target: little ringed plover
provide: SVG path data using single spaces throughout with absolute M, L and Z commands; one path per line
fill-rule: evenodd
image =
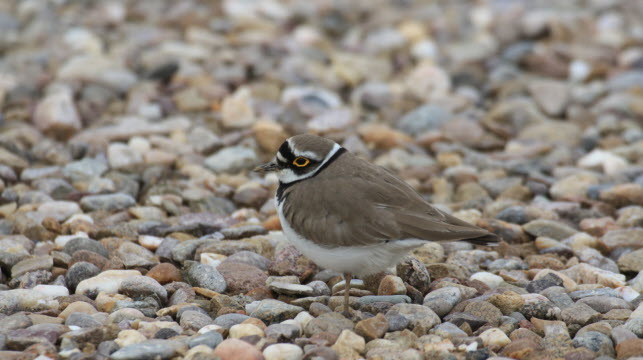
M 376 273 L 395 265 L 411 250 L 429 241 L 454 241 L 463 240 L 476 244 L 489 245 L 499 241 L 495 234 L 450 215 L 432 206 L 408 184 L 387 170 L 357 157 L 333 141 L 319 136 L 303 134 L 291 137 L 282 144 L 273 160 L 254 169 L 260 172 L 276 172 L 279 182 L 276 198 L 277 209 L 284 234 L 297 247 L 300 252 L 321 267 L 343 273 L 346 281 L 344 296 L 344 311 L 348 311 L 350 281 L 353 275 L 360 277 Z

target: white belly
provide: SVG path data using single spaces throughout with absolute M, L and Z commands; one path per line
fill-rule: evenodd
M 304 255 L 321 267 L 342 273 L 350 273 L 357 277 L 361 277 L 379 272 L 397 264 L 411 250 L 422 245 L 426 241 L 415 239 L 410 239 L 393 241 L 366 246 L 355 246 L 332 248 L 322 247 L 303 237 L 292 228 L 283 215 L 282 206 L 278 205 L 278 212 L 283 231 L 289 241 Z

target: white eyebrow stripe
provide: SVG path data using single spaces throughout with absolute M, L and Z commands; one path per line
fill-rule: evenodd
M 295 174 L 291 169 L 285 169 L 280 172 L 280 179 L 282 183 L 287 184 L 296 181 L 308 178 L 314 176 L 324 164 L 328 162 L 335 154 L 335 153 L 341 149 L 341 147 L 339 144 L 335 143 L 332 149 L 327 155 L 321 162 L 321 163 L 315 170 L 305 174 L 299 175 Z
M 287 161 L 280 152 L 277 152 L 276 156 L 279 161 L 285 162 Z
M 319 159 L 317 154 L 309 151 L 306 151 L 300 152 L 296 150 L 293 150 L 294 155 L 304 157 L 317 161 L 321 160 Z

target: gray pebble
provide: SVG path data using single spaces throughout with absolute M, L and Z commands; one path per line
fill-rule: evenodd
M 175 356 L 185 346 L 181 342 L 170 340 L 162 340 L 154 339 L 152 340 L 147 340 L 139 343 L 126 346 L 111 354 L 111 359 L 116 360 L 141 360 L 164 359 L 169 359 Z
M 241 314 L 233 313 L 222 315 L 216 318 L 213 323 L 222 327 L 228 329 L 234 325 L 239 324 L 246 320 L 250 318 L 250 316 Z
M 123 210 L 136 205 L 136 200 L 131 195 L 122 193 L 114 193 L 116 194 L 94 195 L 85 196 L 81 199 L 80 204 L 85 211 L 94 211 L 101 210 L 110 212 L 113 211 Z
M 190 266 L 186 272 L 185 278 L 191 285 L 208 289 L 220 293 L 224 292 L 226 288 L 226 282 L 224 278 L 214 267 L 205 264 L 195 263 Z
M 192 338 L 188 340 L 188 346 L 191 348 L 195 347 L 199 345 L 205 345 L 213 349 L 217 347 L 223 340 L 222 336 L 219 332 L 215 331 L 210 331 L 199 335 Z

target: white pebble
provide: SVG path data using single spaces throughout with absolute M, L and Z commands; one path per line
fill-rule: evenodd
M 122 348 L 129 345 L 140 343 L 148 339 L 145 336 L 136 330 L 129 329 L 127 330 L 123 330 L 118 333 L 118 337 L 114 341 Z
M 217 266 L 221 264 L 221 262 L 227 258 L 227 256 L 221 254 L 211 253 L 202 253 L 200 258 L 200 262 L 203 264 L 209 265 L 216 268 Z
M 163 242 L 164 238 L 148 235 L 140 235 L 138 239 L 139 244 L 144 247 L 150 250 L 156 250 L 160 245 Z
M 83 232 L 79 232 L 73 235 L 60 235 L 55 238 L 54 243 L 56 244 L 57 248 L 61 249 L 65 246 L 67 242 L 75 238 L 83 237 L 84 238 L 88 238 L 87 234 Z
M 573 60 L 569 66 L 569 76 L 570 80 L 580 82 L 586 80 L 591 72 L 591 66 L 587 62 L 580 60 Z
M 303 350 L 299 347 L 293 344 L 281 343 L 268 346 L 263 352 L 263 354 L 266 360 L 296 360 L 300 359 L 303 355 Z
M 617 288 L 616 287 L 616 292 L 625 300 L 629 302 L 631 302 L 635 299 L 639 297 L 640 293 L 631 287 L 627 286 L 622 286 Z
M 229 331 L 229 338 L 241 338 L 241 337 L 257 335 L 264 338 L 264 331 L 258 327 L 252 324 L 238 324 L 232 326 Z
M 615 175 L 628 167 L 628 162 L 624 158 L 604 150 L 596 149 L 578 160 L 578 166 L 585 168 L 589 168 L 602 167 L 602 170 L 608 175 Z
M 128 143 L 128 146 L 132 149 L 142 154 L 143 153 L 148 152 L 151 148 L 150 142 L 146 139 L 142 137 L 138 136 L 135 136 L 130 139 Z
M 309 322 L 315 318 L 309 313 L 305 311 L 297 314 L 293 320 L 297 322 L 302 328 L 303 330 L 308 323 Z
M 203 334 L 212 331 L 220 331 L 224 328 L 222 327 L 214 324 L 210 324 L 203 327 L 198 331 L 199 334 Z
M 69 224 L 75 221 L 83 221 L 94 225 L 94 221 L 92 217 L 88 215 L 84 214 L 75 214 L 65 221 L 64 224 Z M 88 235 L 83 232 L 78 232 L 84 234 L 85 238 Z
M 31 290 L 33 290 L 52 297 L 65 296 L 69 296 L 69 291 L 65 286 L 57 285 L 37 285 Z
M 485 331 L 479 335 L 483 342 L 484 346 L 493 346 L 502 347 L 509 344 L 511 341 L 503 331 L 497 328 L 492 328 Z
M 128 278 L 142 274 L 136 270 L 107 270 L 94 277 L 81 281 L 76 288 L 76 294 L 97 293 L 102 291 L 109 294 L 117 294 L 121 283 Z
M 480 281 L 484 283 L 492 289 L 497 287 L 504 282 L 503 278 L 497 275 L 487 272 L 479 272 L 472 275 L 471 274 L 470 280 L 476 280 Z

